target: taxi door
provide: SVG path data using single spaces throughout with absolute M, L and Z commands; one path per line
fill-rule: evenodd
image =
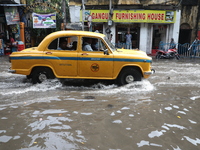
M 57 38 L 56 40 L 52 42 L 48 48 L 44 53 L 44 58 L 49 61 L 49 63 L 52 67 L 57 75 L 57 76 L 61 77 L 70 76 L 77 76 L 77 52 L 76 48 L 74 49 L 71 48 L 62 50 L 63 49 L 59 49 L 57 46 L 52 48 L 51 49 L 51 45 L 55 45 L 54 43 L 59 43 L 59 41 Z
M 82 51 L 79 51 L 78 56 L 78 73 L 80 77 L 102 77 L 111 78 L 113 75 L 113 54 L 111 53 L 108 54 L 110 55 L 103 54 L 105 53 L 101 50 L 106 50 L 107 48 L 105 44 L 100 40 L 102 39 L 97 39 L 98 41 L 97 45 L 98 49 L 97 50 L 89 51 L 83 51 L 84 42 L 83 41 L 82 47 Z M 95 37 L 95 39 L 93 38 L 94 42 L 96 39 Z M 92 46 L 92 43 L 89 44 Z
M 61 77 L 62 76 L 76 76 L 77 74 L 77 53 L 76 51 L 72 51 L 56 50 L 52 51 L 52 50 L 50 51 L 46 51 L 45 53 L 46 59 L 47 57 L 49 61 L 51 61 L 52 66 L 53 64 L 53 68 L 57 75 Z

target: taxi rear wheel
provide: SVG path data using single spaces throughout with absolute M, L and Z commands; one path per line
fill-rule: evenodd
M 123 70 L 122 71 L 118 77 L 117 79 L 117 83 L 120 85 L 123 85 L 131 83 L 137 81 L 141 81 L 142 77 L 141 73 L 137 70 L 133 68 L 127 68 Z
M 26 77 L 27 79 L 31 79 L 32 78 L 31 75 L 27 75 Z
M 52 70 L 46 67 L 38 67 L 40 68 L 35 68 L 32 73 L 32 83 L 34 84 L 38 83 L 42 83 L 44 81 L 48 79 L 52 79 L 56 77 L 54 75 L 52 71 Z

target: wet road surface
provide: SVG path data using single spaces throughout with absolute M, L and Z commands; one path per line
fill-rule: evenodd
M 8 73 L 9 63 L 6 57 L 0 57 L 0 149 L 5 150 L 84 150 L 137 150 L 196 150 L 200 149 L 200 91 L 199 93 L 200 85 L 199 81 L 200 77 L 200 60 L 154 60 L 152 65 L 157 72 L 148 79 L 121 87 L 111 83 L 86 82 L 81 80 L 72 81 L 68 81 L 63 84 L 57 79 L 40 84 L 33 85 L 25 76 L 12 74 Z

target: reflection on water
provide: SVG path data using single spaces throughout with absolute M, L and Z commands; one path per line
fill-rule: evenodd
M 22 76 L 7 73 L 5 69 L 8 64 L 4 62 L 4 66 L 0 70 L 0 149 L 42 150 L 85 149 L 120 149 L 124 150 L 137 149 L 156 149 L 183 150 L 187 149 L 195 150 L 200 147 L 199 116 L 200 97 L 199 90 L 200 84 L 198 80 L 200 76 L 199 63 L 183 62 L 158 61 L 153 63 L 156 73 L 148 79 L 121 87 L 116 86 L 114 83 L 110 83 L 95 81 L 70 80 L 63 83 L 56 79 L 40 84 L 32 85 L 29 80 Z

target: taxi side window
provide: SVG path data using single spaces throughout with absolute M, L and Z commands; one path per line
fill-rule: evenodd
M 93 38 L 87 37 L 83 37 L 82 40 L 82 50 L 85 51 L 93 51 L 92 46 L 92 42 Z
M 107 49 L 104 43 L 100 40 L 99 41 L 99 45 L 98 46 L 100 51 L 106 50 Z
M 83 37 L 82 42 L 83 40 L 82 49 L 84 51 L 99 51 L 107 49 L 106 48 L 106 47 L 103 42 L 99 39 L 97 38 Z
M 57 49 L 57 47 L 58 39 L 56 39 L 52 41 L 48 47 L 48 49 L 53 50 Z
M 75 51 L 77 48 L 77 44 L 78 38 L 75 36 L 67 36 L 65 37 L 60 37 L 56 39 L 55 39 L 49 44 L 48 49 L 53 50 L 69 50 L 73 51 L 71 50 Z

